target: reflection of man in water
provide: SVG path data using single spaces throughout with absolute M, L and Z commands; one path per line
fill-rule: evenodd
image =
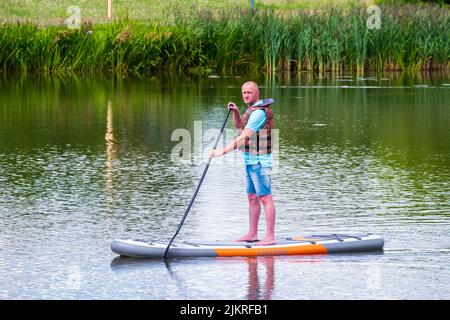
M 249 282 L 248 294 L 247 299 L 250 300 L 270 300 L 274 287 L 274 257 L 251 257 L 246 261 L 248 262 Z M 265 283 L 262 292 L 259 283 L 258 268 L 258 264 L 262 264 L 261 263 L 265 265 L 266 270 L 266 274 Z

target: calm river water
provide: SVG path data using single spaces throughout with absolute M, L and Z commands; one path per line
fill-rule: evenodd
M 273 171 L 273 191 L 277 212 L 277 236 L 369 232 L 382 235 L 386 240 L 383 253 L 283 257 L 175 259 L 166 264 L 161 261 L 122 259 L 112 253 L 108 247 L 113 238 L 170 239 L 191 197 L 205 164 L 207 152 L 226 114 L 225 106 L 230 99 L 242 105 L 240 86 L 246 78 L 211 77 L 202 79 L 151 78 L 147 79 L 63 78 L 7 78 L 0 81 L 0 299 L 450 299 L 450 77 L 441 76 L 386 74 L 382 76 L 313 77 L 308 75 L 290 79 L 258 79 L 262 96 L 276 99 L 274 107 L 278 138 L 277 164 Z M 244 234 L 248 225 L 243 161 L 237 152 L 224 158 L 214 160 L 178 239 L 232 239 Z M 229 119 L 225 140 L 232 140 L 232 123 Z M 180 152 L 178 132 L 184 134 L 184 151 Z M 266 225 L 262 214 L 260 228 L 262 237 Z

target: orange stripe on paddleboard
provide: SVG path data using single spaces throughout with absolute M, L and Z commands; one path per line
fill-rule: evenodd
M 274 247 L 265 247 L 237 248 L 222 248 L 214 249 L 217 255 L 221 257 L 232 256 L 263 256 L 286 255 L 313 254 L 328 253 L 326 247 L 320 244 L 296 246 L 272 248 Z

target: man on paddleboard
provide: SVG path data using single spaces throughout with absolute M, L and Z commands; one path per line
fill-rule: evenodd
M 272 155 L 272 140 L 271 131 L 274 127 L 273 122 L 273 114 L 270 104 L 267 105 L 259 100 L 259 87 L 255 82 L 249 81 L 242 84 L 242 94 L 243 100 L 246 105 L 246 111 L 242 117 L 241 116 L 238 108 L 234 102 L 229 102 L 228 106 L 233 112 L 233 122 L 240 135 L 224 148 L 216 150 L 210 150 L 209 157 L 218 157 L 230 152 L 238 148 L 243 151 L 243 156 L 246 168 L 246 187 L 249 206 L 249 228 L 248 233 L 237 240 L 251 242 L 258 241 L 255 245 L 269 245 L 274 243 L 275 209 L 271 192 L 271 174 L 273 158 Z M 261 211 L 261 202 L 264 207 L 267 228 L 265 238 L 259 242 L 258 238 L 258 224 Z

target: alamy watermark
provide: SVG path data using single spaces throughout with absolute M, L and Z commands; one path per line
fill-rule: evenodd
M 376 30 L 381 29 L 381 8 L 376 5 L 372 5 L 368 7 L 366 12 L 371 15 L 367 18 L 366 22 L 366 25 L 369 30 L 378 29 Z
M 366 19 L 366 25 L 369 30 L 381 29 L 381 10 L 379 6 L 375 5 L 370 5 L 366 11 L 370 16 Z M 79 6 L 73 5 L 68 6 L 66 11 L 69 16 L 66 20 L 66 24 L 69 29 L 80 29 L 81 25 L 81 10 Z
M 381 270 L 379 266 L 380 265 L 370 265 L 366 270 L 366 285 L 367 287 L 370 291 L 379 290 L 382 288 L 381 281 Z
M 69 290 L 80 290 L 82 285 L 83 275 L 79 266 L 77 265 L 70 265 L 63 269 L 57 271 L 52 274 L 50 278 L 50 288 L 54 290 L 58 290 L 62 289 Z
M 213 147 L 215 141 L 220 134 L 220 129 L 211 129 L 203 130 L 203 121 L 194 121 L 194 127 L 193 134 L 187 129 L 183 128 L 179 128 L 173 131 L 171 135 L 171 141 L 177 142 L 172 149 L 171 154 L 171 161 L 176 163 L 193 164 L 200 164 L 206 162 L 209 156 L 209 152 Z M 270 147 L 268 144 L 267 132 L 263 129 L 259 131 L 259 145 L 254 134 L 248 141 L 248 152 L 252 154 L 262 154 L 271 152 L 274 166 L 278 163 L 279 151 L 279 129 L 272 129 L 270 132 Z M 216 149 L 222 149 L 236 138 L 239 133 L 233 129 L 225 129 L 222 134 Z M 238 152 L 231 152 L 223 156 L 215 158 L 214 162 L 221 161 L 227 162 L 242 161 Z M 244 146 L 237 148 L 241 151 L 245 151 Z
M 80 29 L 81 25 L 81 8 L 75 5 L 71 5 L 67 7 L 67 11 L 66 11 L 69 16 L 66 20 L 66 24 L 69 29 Z

